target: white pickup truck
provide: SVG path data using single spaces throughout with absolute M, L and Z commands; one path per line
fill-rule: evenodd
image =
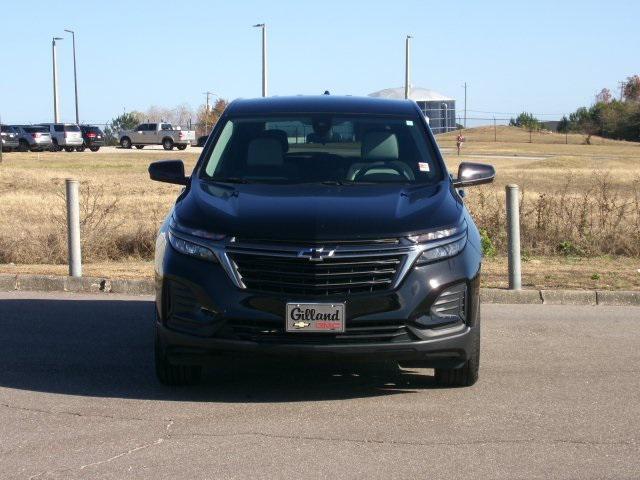
M 139 149 L 143 148 L 147 145 L 162 145 L 165 150 L 171 150 L 176 146 L 179 150 L 183 150 L 189 145 L 195 142 L 195 131 L 189 130 L 182 130 L 178 127 L 174 128 L 170 123 L 159 122 L 161 123 L 142 123 L 132 130 L 119 131 L 119 143 L 124 148 L 130 148 L 134 146 Z

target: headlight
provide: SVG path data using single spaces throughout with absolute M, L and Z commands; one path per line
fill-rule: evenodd
M 217 257 L 213 251 L 205 247 L 178 237 L 170 232 L 168 234 L 170 245 L 176 250 L 182 254 L 214 262 L 218 261 Z
M 430 249 L 423 252 L 418 259 L 416 263 L 417 266 L 423 265 L 435 261 L 455 256 L 463 250 L 467 239 L 465 233 L 461 238 L 453 242 Z
M 409 239 L 424 246 L 424 250 L 421 254 L 416 262 L 416 266 L 419 266 L 436 261 L 455 256 L 463 250 L 466 244 L 467 238 L 467 226 L 465 221 L 458 226 L 431 232 L 411 237 Z
M 467 227 L 465 221 L 459 225 L 455 227 L 433 231 L 418 235 L 410 236 L 407 238 L 411 241 L 415 243 L 424 243 L 451 237 L 463 232 L 466 232 Z
M 201 230 L 196 229 L 192 229 L 181 224 L 175 219 L 174 215 L 172 215 L 169 222 L 169 227 L 173 230 L 197 237 L 202 238 L 208 240 L 212 240 L 216 241 L 224 239 L 227 236 L 224 234 L 213 233 Z

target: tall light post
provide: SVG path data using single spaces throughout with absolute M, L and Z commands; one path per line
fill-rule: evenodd
M 405 99 L 410 99 L 410 41 L 413 37 L 411 35 L 407 35 L 406 39 L 405 52 Z
M 75 32 L 66 28 L 64 31 L 72 34 L 73 61 L 74 71 L 74 77 L 75 99 L 75 104 L 76 124 L 79 124 L 79 118 L 78 95 L 77 72 L 76 57 L 75 36 Z
M 463 125 L 466 130 L 467 126 L 467 82 L 465 82 L 463 88 L 464 86 L 464 123 Z
M 266 24 L 262 23 L 253 25 L 253 27 L 260 27 L 262 30 L 262 96 L 265 97 L 267 96 L 267 55 L 266 32 Z
M 53 72 L 53 89 L 54 111 L 54 122 L 57 123 L 59 122 L 59 111 L 58 104 L 59 100 L 58 96 L 57 77 L 57 72 L 56 49 L 56 41 L 64 39 L 60 37 L 52 37 L 52 50 Z

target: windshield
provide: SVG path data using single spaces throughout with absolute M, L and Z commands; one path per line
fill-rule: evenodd
M 442 174 L 421 122 L 412 118 L 357 116 L 304 115 L 244 118 L 231 118 L 226 121 L 216 143 L 203 164 L 202 177 L 223 182 L 242 183 L 324 183 L 347 184 L 370 183 L 431 183 L 441 180 Z

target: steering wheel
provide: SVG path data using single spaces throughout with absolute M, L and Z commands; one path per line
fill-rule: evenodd
M 363 167 L 354 177 L 354 181 L 359 181 L 372 170 L 392 170 L 398 173 L 399 175 L 407 180 L 411 180 L 408 174 L 399 166 L 387 164 L 374 164 Z

